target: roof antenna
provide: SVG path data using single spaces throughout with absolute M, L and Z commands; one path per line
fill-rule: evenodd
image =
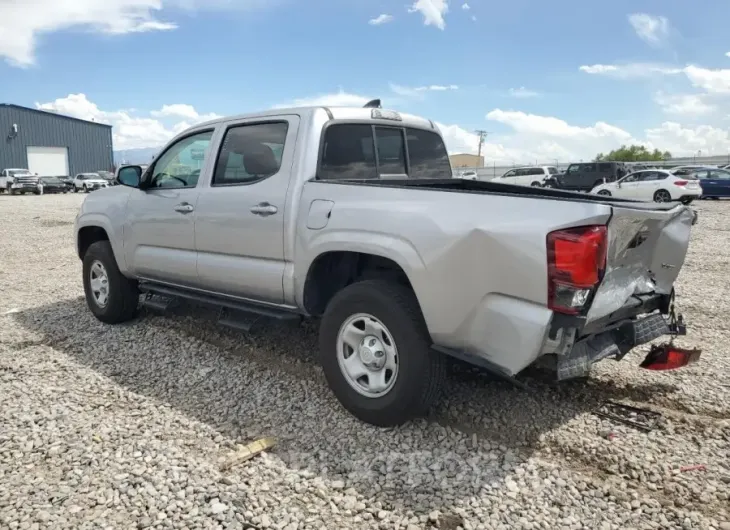
M 381 101 L 380 99 L 375 99 L 370 101 L 363 106 L 363 108 L 382 108 Z

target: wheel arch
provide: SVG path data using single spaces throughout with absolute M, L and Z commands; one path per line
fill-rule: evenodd
M 300 300 L 303 307 L 308 314 L 318 316 L 323 313 L 332 297 L 338 292 L 349 285 L 363 280 L 382 279 L 388 280 L 405 286 L 415 293 L 415 288 L 405 267 L 397 260 L 383 252 L 343 250 L 328 250 L 320 253 L 312 260 L 307 270 L 304 283 L 301 290 Z
M 85 253 L 92 244 L 99 241 L 109 241 L 111 247 L 116 261 L 120 271 L 125 272 L 127 268 L 121 243 L 121 237 L 117 232 L 121 230 L 115 231 L 108 219 L 106 217 L 96 214 L 87 214 L 77 220 L 76 239 L 76 248 L 79 259 L 83 260 Z

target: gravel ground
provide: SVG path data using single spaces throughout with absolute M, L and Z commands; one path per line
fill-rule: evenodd
M 289 327 L 263 326 L 250 334 L 225 330 L 204 313 L 193 318 L 179 311 L 167 316 L 145 313 L 135 323 L 114 327 L 100 324 L 86 309 L 82 294 L 80 264 L 74 253 L 72 222 L 83 197 L 79 195 L 1 197 L 0 207 L 0 528 L 20 529 L 109 528 L 375 528 L 620 529 L 635 528 L 730 529 L 730 369 L 729 203 L 699 202 L 700 217 L 678 288 L 678 302 L 690 325 L 684 345 L 700 345 L 704 351 L 700 364 L 668 374 L 640 371 L 641 352 L 633 353 L 620 363 L 605 361 L 586 382 L 553 385 L 537 372 L 521 377 L 534 391 L 528 392 L 470 370 L 454 369 L 444 397 L 432 416 L 396 429 L 382 430 L 357 422 L 334 400 L 314 359 L 317 329 L 311 324 Z M 592 411 L 608 399 L 660 412 L 653 431 L 647 433 L 595 416 Z M 237 447 L 261 436 L 275 436 L 280 444 L 273 450 L 221 474 L 219 467 Z

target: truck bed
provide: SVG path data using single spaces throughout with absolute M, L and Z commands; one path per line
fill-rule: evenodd
M 527 197 L 618 205 L 627 208 L 642 210 L 665 211 L 670 210 L 676 207 L 677 203 L 652 203 L 612 197 L 607 197 L 586 193 L 555 189 L 523 186 L 453 178 L 435 179 L 400 179 L 383 178 L 381 179 L 346 180 L 339 180 L 317 181 L 336 184 L 353 184 L 384 187 L 429 189 L 450 192 L 493 194 L 513 196 L 518 195 Z

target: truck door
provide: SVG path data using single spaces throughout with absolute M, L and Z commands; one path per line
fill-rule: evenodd
M 130 192 L 124 229 L 124 251 L 127 262 L 135 275 L 142 278 L 178 284 L 183 286 L 196 287 L 198 282 L 197 267 L 197 255 L 195 250 L 194 231 L 195 212 L 200 191 L 199 176 L 208 153 L 214 130 L 212 129 L 194 132 L 176 141 L 159 156 L 148 171 L 149 185 L 143 190 L 133 188 Z
M 284 303 L 283 280 L 285 263 L 284 246 L 284 234 L 287 216 L 294 213 L 287 210 L 286 199 L 291 176 L 299 121 L 299 116 L 291 115 L 269 119 L 263 118 L 236 120 L 225 124 L 210 183 L 202 189 L 196 209 L 195 237 L 198 254 L 198 276 L 202 287 L 214 292 L 277 304 Z

